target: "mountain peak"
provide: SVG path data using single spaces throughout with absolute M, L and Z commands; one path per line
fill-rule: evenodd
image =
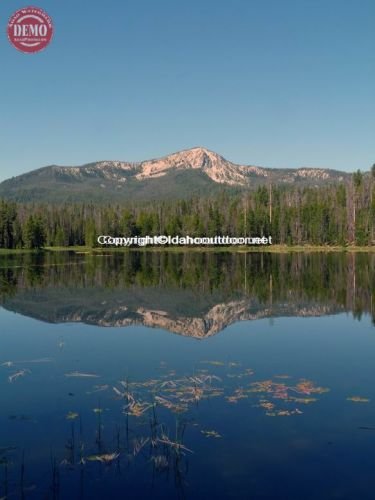
M 213 154 L 217 156 L 219 156 L 218 154 L 202 146 L 196 146 L 194 147 L 188 148 L 184 150 L 180 151 L 180 153 L 187 152 L 192 152 L 208 154 Z
M 202 168 L 206 167 L 210 164 L 221 162 L 224 163 L 229 163 L 226 159 L 217 153 L 203 147 L 195 147 L 176 153 L 189 162 L 193 166 L 197 166 L 194 168 Z
M 241 171 L 241 167 L 230 162 L 218 154 L 203 147 L 194 147 L 192 148 L 177 152 L 159 159 L 143 162 L 141 164 L 141 171 L 135 176 L 139 181 L 148 178 L 162 177 L 171 169 L 177 170 L 192 169 L 200 170 L 215 182 L 230 185 L 247 185 L 246 175 Z
M 204 156 L 216 158 L 220 158 L 224 160 L 222 156 L 215 152 L 206 148 L 201 146 L 196 146 L 198 147 L 194 147 L 184 150 L 181 151 L 180 154 L 188 154 L 199 156 Z

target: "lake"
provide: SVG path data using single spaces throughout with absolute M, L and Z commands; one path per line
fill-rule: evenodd
M 0 459 L 0 498 L 45 499 L 151 498 L 160 499 L 279 499 L 283 500 L 374 499 L 375 425 L 375 254 L 357 253 L 249 253 L 149 252 L 143 251 L 94 255 L 65 252 L 0 256 L 0 392 L 1 396 Z

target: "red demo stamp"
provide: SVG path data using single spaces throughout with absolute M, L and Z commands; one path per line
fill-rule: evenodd
M 41 51 L 50 43 L 53 33 L 53 25 L 51 17 L 41 8 L 29 6 L 18 10 L 12 15 L 8 22 L 7 31 L 9 42 L 17 49 L 26 53 L 32 53 Z

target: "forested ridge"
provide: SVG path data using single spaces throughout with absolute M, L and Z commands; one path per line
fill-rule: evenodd
M 67 246 L 80 245 L 95 246 L 98 234 L 107 234 L 113 236 L 177 235 L 204 236 L 226 235 L 231 236 L 256 236 L 271 235 L 273 244 L 302 245 L 354 245 L 365 246 L 375 244 L 375 165 L 369 178 L 359 171 L 353 174 L 351 181 L 324 187 L 287 188 L 278 186 L 266 185 L 245 193 L 232 194 L 225 192 L 205 197 L 193 197 L 187 200 L 140 202 L 129 202 L 101 205 L 90 203 L 69 204 L 35 203 L 24 204 L 0 200 L 0 247 L 9 249 L 22 248 L 38 248 L 46 246 Z

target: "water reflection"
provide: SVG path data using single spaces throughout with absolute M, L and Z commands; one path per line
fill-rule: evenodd
M 48 322 L 81 322 L 102 326 L 127 326 L 140 324 L 164 329 L 183 335 L 200 338 L 216 334 L 231 324 L 239 321 L 282 316 L 322 316 L 347 311 L 360 320 L 363 314 L 371 314 L 375 325 L 375 255 L 346 253 L 238 254 L 222 253 L 127 252 L 111 255 L 80 255 L 72 253 L 47 253 L 5 257 L 0 260 L 0 301 L 4 308 Z
M 375 254 L 242 254 L 131 252 L 102 256 L 63 254 L 24 255 L 2 258 L 0 266 L 1 306 L 22 316 L 0 311 L 6 327 L 1 329 L 0 387 L 2 410 L 0 417 L 0 498 L 53 499 L 151 498 L 238 499 L 280 498 L 280 484 L 286 499 L 373 499 L 374 428 L 374 362 L 375 338 L 368 316 L 373 315 Z M 208 341 L 194 342 L 188 338 L 146 328 L 106 329 L 95 326 L 147 325 L 198 338 L 212 337 Z M 243 320 L 289 316 L 271 323 L 267 321 L 239 323 Z M 214 335 L 232 323 L 226 333 Z

